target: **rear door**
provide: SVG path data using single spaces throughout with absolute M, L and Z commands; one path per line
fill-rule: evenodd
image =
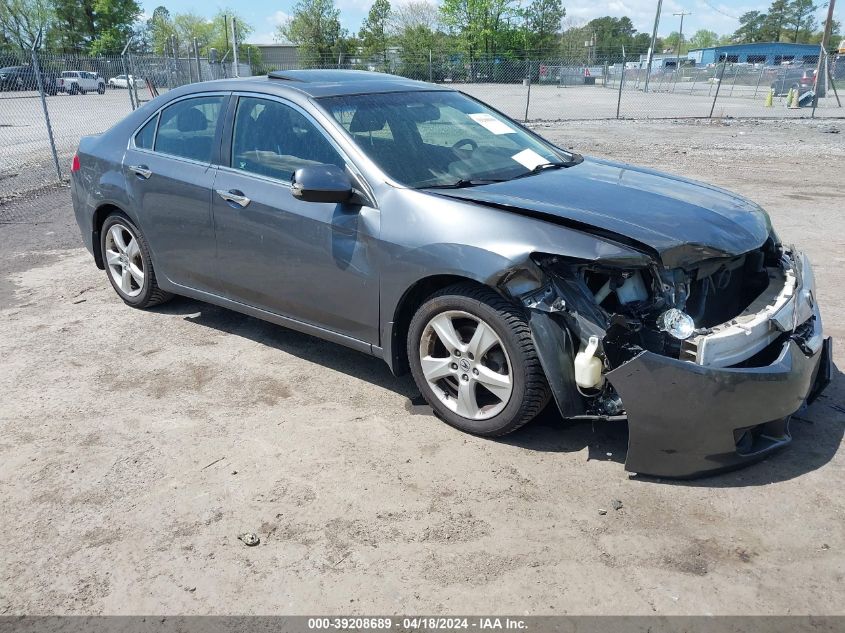
M 125 155 L 123 167 L 140 223 L 154 256 L 157 275 L 162 276 L 172 283 L 209 292 L 217 292 L 219 288 L 214 274 L 215 240 L 210 204 L 220 141 L 220 127 L 228 99 L 228 93 L 203 93 L 176 100 L 149 119 L 136 133 Z
M 231 114 L 223 143 L 224 153 L 215 181 L 212 202 L 218 245 L 218 269 L 225 296 L 240 302 L 315 325 L 364 342 L 378 344 L 378 275 L 373 264 L 380 219 L 379 211 L 371 206 L 306 202 L 293 198 L 290 183 L 294 170 L 308 165 L 333 164 L 345 168 L 362 181 L 353 166 L 309 113 L 281 99 L 244 95 L 232 96 Z

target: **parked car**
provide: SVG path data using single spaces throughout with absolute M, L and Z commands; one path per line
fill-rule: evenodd
M 133 75 L 126 75 L 122 74 L 108 79 L 108 86 L 113 89 L 120 88 L 127 88 L 135 85 L 135 81 Z
M 57 87 L 58 91 L 73 95 L 78 94 L 84 95 L 89 91 L 95 91 L 99 94 L 104 94 L 106 85 L 105 80 L 96 73 L 84 71 L 63 71 L 60 77 L 57 81 Z
M 786 67 L 779 69 L 774 80 L 771 83 L 771 88 L 775 96 L 782 96 L 787 94 L 791 90 L 797 90 L 801 93 L 806 92 L 813 89 L 816 73 L 816 68 L 808 66 L 799 66 L 797 67 Z
M 148 308 L 177 295 L 193 297 L 301 331 L 383 358 L 396 374 L 410 370 L 421 393 L 442 421 L 479 436 L 503 436 L 528 423 L 552 398 L 565 418 L 629 422 L 628 470 L 662 476 L 693 476 L 750 463 L 790 443 L 789 417 L 825 389 L 831 370 L 830 339 L 824 338 L 812 269 L 806 255 L 779 240 L 765 211 L 755 203 L 715 187 L 613 161 L 584 157 L 556 146 L 475 99 L 448 88 L 375 73 L 339 70 L 273 72 L 267 77 L 215 81 L 179 87 L 146 104 L 105 133 L 82 138 L 71 168 L 72 202 L 84 242 L 120 298 L 131 307 Z
M 37 75 L 34 69 L 30 66 L 16 66 L 12 67 L 0 68 L 0 91 L 23 90 L 38 90 L 38 84 Z M 47 73 L 42 72 L 41 75 L 44 89 L 47 94 L 56 95 L 56 82 L 55 77 Z

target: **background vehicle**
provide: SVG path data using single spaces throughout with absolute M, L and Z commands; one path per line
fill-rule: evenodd
M 816 72 L 816 68 L 808 66 L 799 66 L 797 67 L 786 67 L 782 69 L 778 69 L 777 75 L 771 84 L 771 88 L 774 92 L 775 96 L 781 96 L 785 95 L 792 89 L 797 89 L 801 94 L 812 89 L 814 84 Z
M 0 90 L 38 90 L 37 76 L 34 70 L 31 66 L 15 66 L 0 69 Z M 51 95 L 55 95 L 57 91 L 55 76 L 42 72 L 41 75 L 45 92 Z
M 120 88 L 127 88 L 135 85 L 135 81 L 133 75 L 125 75 L 121 74 L 108 80 L 108 86 L 113 89 Z
M 89 91 L 95 91 L 99 94 L 104 94 L 106 84 L 102 77 L 95 73 L 86 71 L 63 71 L 57 82 L 57 87 L 58 91 L 73 95 L 78 94 L 84 95 Z

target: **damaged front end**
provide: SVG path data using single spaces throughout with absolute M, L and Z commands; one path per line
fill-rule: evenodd
M 823 337 L 812 272 L 807 257 L 770 239 L 761 248 L 733 257 L 710 257 L 686 268 L 665 269 L 656 257 L 638 266 L 603 260 L 583 261 L 554 255 L 534 254 L 531 268 L 539 283 L 526 290 L 513 275 L 502 280 L 501 287 L 526 306 L 533 338 L 557 404 L 563 417 L 629 421 L 629 441 L 626 470 L 667 477 L 692 477 L 742 465 L 762 457 L 790 442 L 789 417 L 818 395 L 830 380 L 831 342 Z

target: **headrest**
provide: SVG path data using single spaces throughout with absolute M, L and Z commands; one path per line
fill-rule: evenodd
M 208 122 L 204 114 L 196 106 L 180 112 L 177 117 L 177 127 L 180 132 L 189 132 L 202 131 L 207 129 Z
M 354 133 L 363 132 L 369 132 L 381 130 L 386 126 L 386 117 L 384 113 L 373 108 L 360 108 L 355 111 L 350 124 L 350 132 Z

